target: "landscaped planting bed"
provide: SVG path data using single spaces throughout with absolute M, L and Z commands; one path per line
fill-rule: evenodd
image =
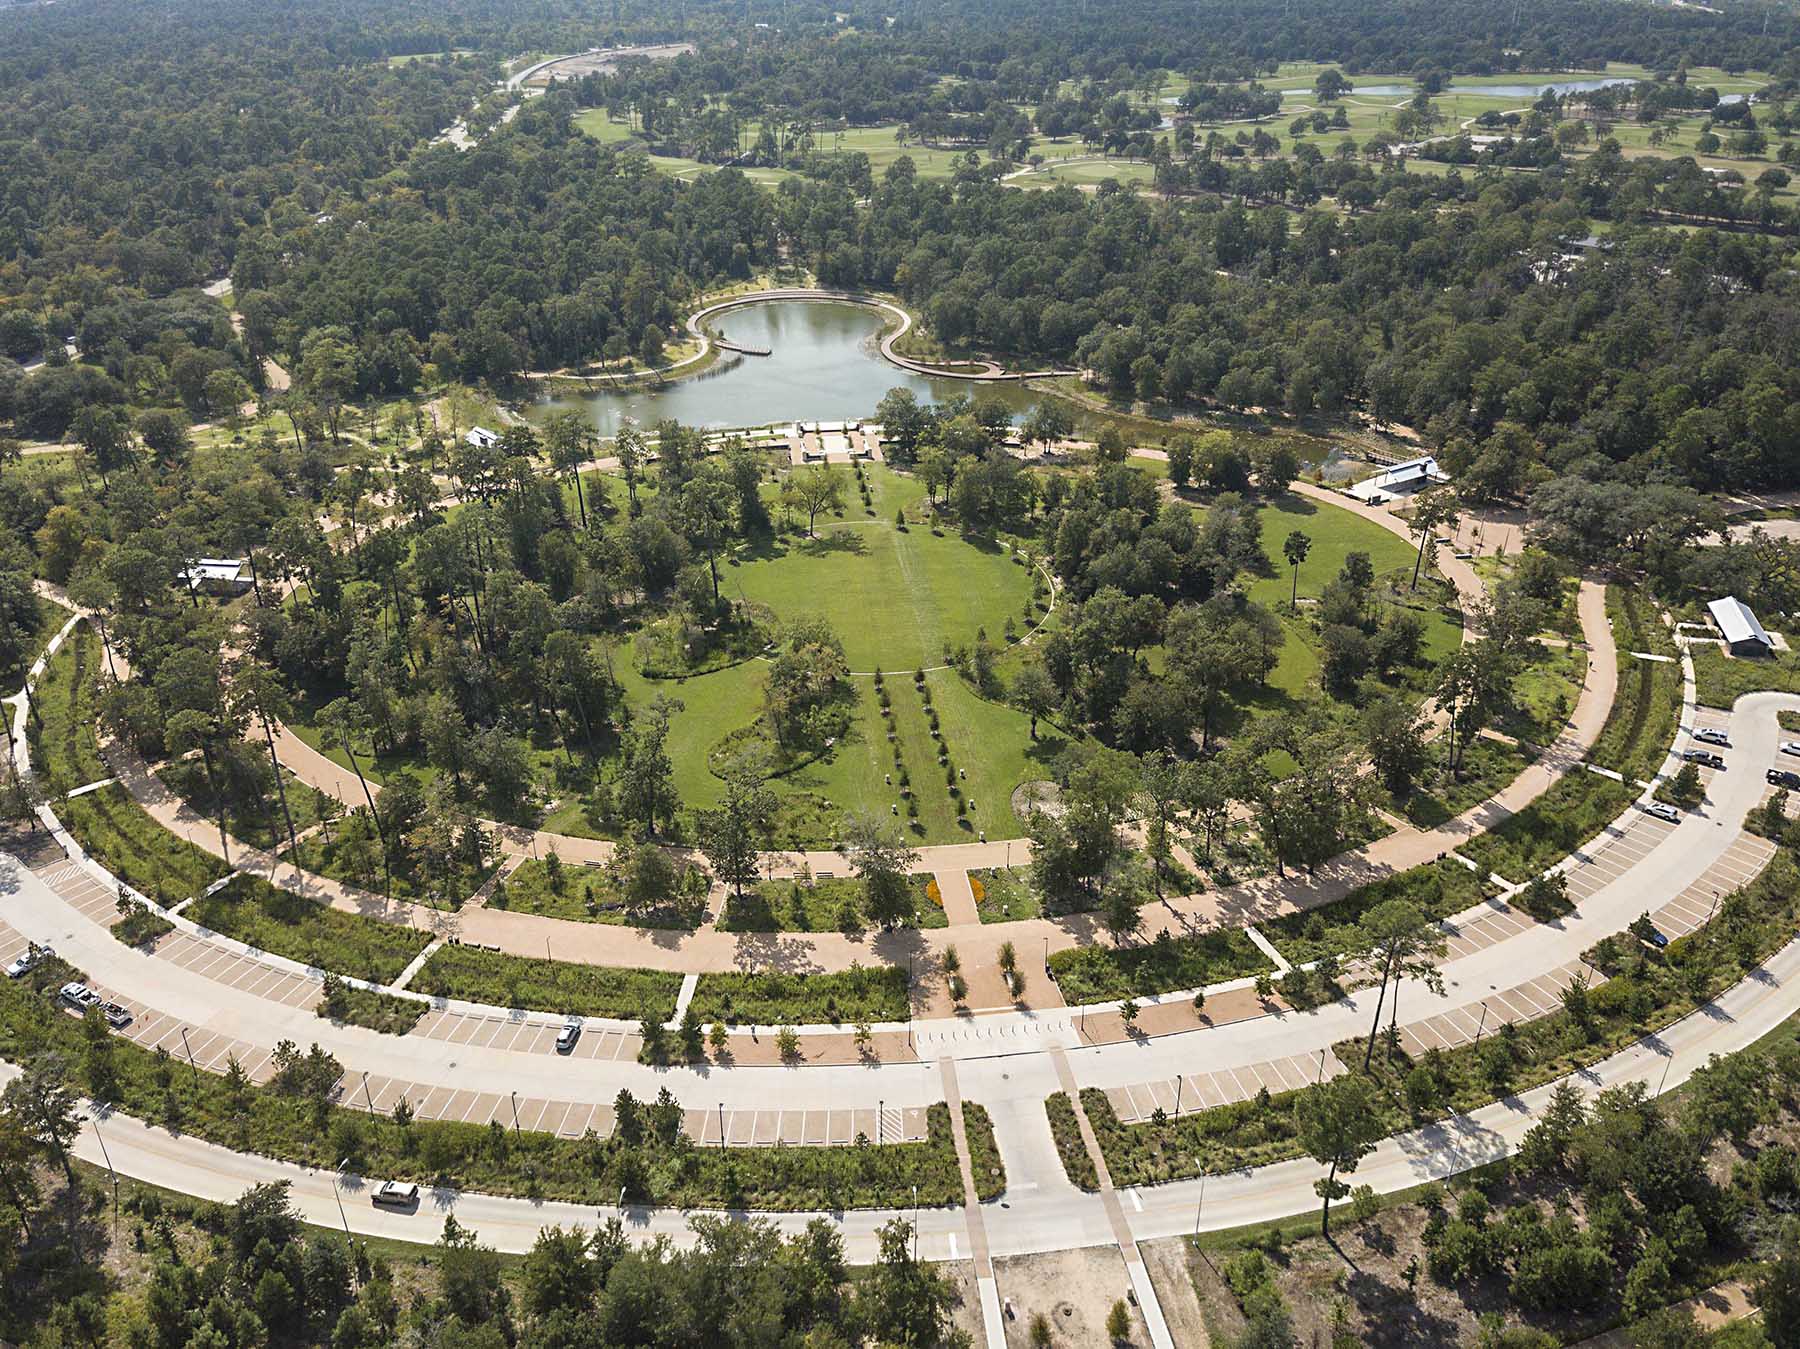
M 863 883 L 853 878 L 825 878 L 808 882 L 797 879 L 769 881 L 747 889 L 742 897 L 728 896 L 718 927 L 731 932 L 772 932 L 779 931 L 860 933 L 872 925 L 863 908 Z M 941 905 L 930 902 L 924 886 L 930 877 L 914 877 L 915 927 L 940 928 L 948 925 Z
M 1381 1036 L 1373 1060 L 1384 1129 L 1390 1133 L 1421 1125 L 1566 1076 L 1685 1016 L 1742 979 L 1772 952 L 1790 940 L 1800 905 L 1800 870 L 1787 852 L 1779 852 L 1757 879 L 1725 899 L 1710 926 L 1678 939 L 1661 952 L 1624 933 L 1606 939 L 1587 955 L 1607 979 L 1589 992 L 1578 1017 L 1568 1005 L 1516 1032 L 1508 1022 L 1494 1025 L 1480 1043 L 1412 1059 Z M 1163 1123 L 1120 1124 L 1103 1092 L 1086 1088 L 1081 1099 L 1116 1186 L 1148 1184 L 1259 1165 L 1300 1155 L 1295 1110 L 1298 1091 L 1278 1094 L 1172 1118 Z M 1338 1059 L 1360 1072 L 1366 1042 L 1352 1039 L 1333 1047 Z M 1084 1174 L 1064 1135 L 1056 1135 L 1066 1168 L 1078 1184 Z
M 1154 941 L 1125 947 L 1086 946 L 1054 952 L 1049 962 L 1065 1002 L 1071 1006 L 1200 987 L 1271 970 L 1274 966 L 1241 929 L 1222 929 L 1195 937 L 1173 938 L 1165 930 Z
M 90 793 L 54 803 L 55 813 L 82 846 L 116 876 L 165 907 L 194 896 L 227 873 L 221 860 L 171 833 L 137 805 L 123 785 L 114 784 Z
M 1606 605 L 1617 647 L 1618 679 L 1614 705 L 1587 759 L 1592 763 L 1621 773 L 1629 780 L 1647 779 L 1660 767 L 1674 739 L 1682 696 L 1682 675 L 1679 660 L 1645 661 L 1631 654 L 1635 651 L 1675 657 L 1679 654 L 1652 603 L 1630 589 L 1615 585 L 1607 588 Z
M 1329 956 L 1343 956 L 1357 952 L 1368 945 L 1359 925 L 1370 909 L 1389 900 L 1407 900 L 1430 918 L 1441 919 L 1471 907 L 1494 890 L 1471 870 L 1452 859 L 1443 859 L 1361 886 L 1334 902 L 1258 924 L 1260 930 L 1292 964 L 1304 964 Z
M 906 1020 L 910 1011 L 907 970 L 896 966 L 853 967 L 849 970 L 832 973 L 737 973 L 700 975 L 690 1007 L 706 1023 L 786 1025 Z
M 1778 652 L 1767 658 L 1728 657 L 1716 644 L 1695 644 L 1690 649 L 1695 669 L 1697 703 L 1727 710 L 1744 694 L 1768 690 L 1800 694 L 1800 653 L 1793 651 Z
M 977 902 L 978 914 L 982 923 L 1019 921 L 1040 916 L 1043 908 L 1030 882 L 1028 868 L 989 868 L 969 871 L 971 884 L 980 881 L 983 891 Z
M 533 858 L 526 861 L 499 882 L 488 899 L 486 906 L 562 919 L 663 929 L 692 930 L 704 921 L 707 910 L 704 887 L 695 894 L 671 897 L 664 903 L 632 912 L 603 868 Z
M 104 669 L 104 656 L 98 638 L 85 623 L 76 628 L 49 662 L 31 697 L 36 716 L 27 718 L 27 734 L 33 765 L 51 794 L 60 794 L 113 775 L 99 752 L 94 733 L 98 721 L 96 681 Z
M 659 1024 L 671 1018 L 683 977 L 677 972 L 601 966 L 510 955 L 452 943 L 439 949 L 427 960 L 409 987 L 431 995 L 522 1009 L 622 1019 L 648 1018 Z
M 323 998 L 315 1007 L 316 1013 L 322 1017 L 391 1034 L 405 1034 L 414 1027 L 427 1009 L 426 1002 L 350 985 L 332 975 L 327 975 Z
M 297 836 L 321 819 L 322 794 L 304 784 L 284 769 L 283 773 L 288 815 L 283 814 L 281 799 L 272 786 L 265 799 L 233 798 L 227 788 L 226 827 L 233 837 L 260 849 L 273 850 L 289 845 L 288 814 Z M 167 764 L 155 771 L 157 779 L 206 819 L 217 821 L 218 811 L 202 759 L 194 758 Z
M 1602 832 L 1636 798 L 1638 790 L 1577 767 L 1568 773 L 1538 799 L 1490 831 L 1464 844 L 1458 851 L 1487 872 L 1496 873 L 1515 883 L 1522 883 L 1561 860 Z
M 1435 753 L 1431 768 L 1419 780 L 1411 794 L 1394 800 L 1394 808 L 1413 824 L 1424 829 L 1433 829 L 1479 804 L 1514 780 L 1531 763 L 1531 757 L 1515 746 L 1487 738 L 1477 738 L 1468 745 L 1459 774 L 1453 775 L 1444 768 L 1442 752 Z
M 396 978 L 430 941 L 428 934 L 412 928 L 343 912 L 274 886 L 257 877 L 240 873 L 228 886 L 191 904 L 183 913 L 198 924 L 271 953 L 300 961 L 327 972 L 386 984 Z
M 635 1104 L 636 1138 L 565 1137 L 486 1124 L 398 1119 L 331 1102 L 329 1096 L 300 1086 L 291 1091 L 230 1081 L 223 1073 L 174 1071 L 171 1062 L 121 1037 L 106 1037 L 103 1058 L 112 1083 L 104 1095 L 120 1112 L 222 1145 L 313 1167 L 347 1166 L 367 1175 L 490 1193 L 598 1205 L 626 1201 L 661 1206 L 799 1210 L 914 1206 L 941 1206 L 962 1204 L 963 1192 L 948 1107 L 938 1102 L 928 1112 L 925 1142 L 844 1147 L 698 1148 L 679 1136 L 683 1111 L 674 1101 Z M 56 1010 L 48 995 L 63 980 L 81 976 L 60 961 L 48 961 L 26 979 L 0 981 L 0 1056 L 13 1061 L 52 1050 L 92 1072 L 101 1060 L 87 1049 L 82 1023 Z M 979 1106 L 963 1106 L 979 1197 L 991 1200 L 1005 1191 L 990 1121 Z M 326 1055 L 320 1079 L 336 1077 L 337 1064 Z

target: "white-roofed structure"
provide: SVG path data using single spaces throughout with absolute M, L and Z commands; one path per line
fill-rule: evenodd
M 1356 484 L 1348 490 L 1350 496 L 1372 505 L 1384 504 L 1400 496 L 1410 495 L 1432 485 L 1448 482 L 1448 476 L 1440 470 L 1434 456 L 1423 456 L 1390 466 L 1379 474 Z
M 1710 601 L 1707 607 L 1709 615 L 1722 634 L 1727 649 L 1733 656 L 1768 656 L 1774 651 L 1776 643 L 1747 605 L 1732 595 Z
M 253 583 L 247 573 L 247 559 L 217 558 L 202 557 L 194 560 L 178 574 L 178 579 L 192 591 L 202 591 L 214 594 L 237 595 L 248 591 Z
M 492 448 L 499 442 L 500 436 L 496 433 L 482 426 L 473 426 L 464 437 L 467 444 L 482 449 Z

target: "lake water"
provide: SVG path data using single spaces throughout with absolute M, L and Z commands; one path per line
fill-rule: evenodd
M 587 411 L 601 435 L 611 436 L 624 426 L 651 427 L 663 418 L 702 428 L 754 426 L 781 422 L 860 419 L 873 414 L 880 399 L 893 387 L 909 387 L 922 401 L 939 402 L 964 394 L 1001 400 L 1020 417 L 1038 400 L 1016 382 L 983 383 L 923 377 L 896 367 L 881 357 L 877 345 L 884 328 L 881 313 L 862 306 L 825 302 L 774 301 L 732 310 L 711 320 L 713 329 L 736 343 L 773 350 L 769 357 L 727 355 L 702 374 L 675 379 L 659 387 L 605 393 L 602 380 L 592 380 L 593 393 L 562 392 L 537 402 L 530 412 L 535 420 L 559 408 L 578 407 Z
M 1463 94 L 1510 98 L 1538 98 L 1546 88 L 1553 90 L 1559 95 L 1590 92 L 1610 86 L 1638 83 L 1634 78 L 1617 77 L 1568 80 L 1549 80 L 1534 84 L 1452 85 L 1444 92 L 1451 95 Z M 1415 93 L 1415 86 L 1396 84 L 1355 86 L 1352 92 L 1360 95 L 1406 97 Z

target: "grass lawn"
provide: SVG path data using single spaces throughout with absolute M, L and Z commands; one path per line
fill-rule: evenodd
M 672 1016 L 683 976 L 674 972 L 599 966 L 508 955 L 452 943 L 437 950 L 414 978 L 410 987 L 426 994 L 528 1010 L 625 1019 L 648 1017 L 660 1024 Z
M 1512 780 L 1530 764 L 1532 758 L 1517 748 L 1493 739 L 1477 738 L 1467 747 L 1460 776 L 1453 777 L 1444 771 L 1442 740 L 1433 745 L 1431 765 L 1408 797 L 1393 800 L 1393 808 L 1420 828 L 1433 829 L 1481 802 Z
M 1576 767 L 1525 809 L 1457 850 L 1488 872 L 1497 873 L 1513 883 L 1526 882 L 1599 834 L 1637 796 L 1637 789 Z
M 1084 946 L 1052 953 L 1049 963 L 1065 1002 L 1071 1006 L 1199 987 L 1272 970 L 1274 966 L 1241 929 L 1224 929 L 1194 937 L 1175 939 L 1162 934 L 1152 942 L 1123 947 Z
M 632 914 L 603 868 L 561 863 L 559 877 L 553 877 L 545 860 L 534 858 L 524 862 L 495 887 L 486 904 L 491 907 L 577 921 L 667 929 L 692 930 L 705 920 L 706 896 L 671 898 L 666 903 Z
M 227 872 L 219 859 L 169 832 L 138 806 L 123 786 L 115 784 L 56 804 L 55 811 L 83 848 L 123 880 L 164 907 L 196 895 Z
M 704 1023 L 768 1025 L 892 1021 L 908 1019 L 907 970 L 892 966 L 862 967 L 854 964 L 851 970 L 825 974 L 741 973 L 700 975 L 690 1007 Z
M 923 483 L 876 464 L 867 468 L 875 515 L 865 515 L 848 472 L 843 473 L 848 509 L 842 521 L 821 520 L 817 539 L 794 536 L 767 541 L 740 553 L 724 580 L 724 588 L 790 619 L 804 615 L 824 617 L 841 639 L 852 671 L 905 671 L 942 664 L 945 644 L 969 645 L 981 628 L 997 646 L 1008 618 L 1022 628 L 1032 589 L 1032 575 L 1001 547 L 915 524 L 902 531 L 893 524 L 896 509 L 917 510 L 924 497 Z
M 872 926 L 863 909 L 863 883 L 853 878 L 830 878 L 807 883 L 797 880 L 768 881 L 746 891 L 741 900 L 728 896 L 717 927 L 726 932 L 862 932 Z M 923 892 L 929 876 L 915 876 L 913 889 L 916 902 L 914 927 L 937 928 L 948 926 L 943 906 L 931 903 Z
M 1614 585 L 1607 588 L 1606 604 L 1618 651 L 1618 680 L 1615 701 L 1600 735 L 1588 757 L 1594 764 L 1621 772 L 1630 780 L 1646 779 L 1660 767 L 1674 739 L 1682 697 L 1681 665 L 1676 661 L 1648 661 L 1637 658 L 1632 652 L 1676 656 L 1679 652 L 1651 603 L 1632 590 Z M 1696 666 L 1701 650 L 1695 649 Z
M 1259 929 L 1291 963 L 1302 964 L 1330 955 L 1345 956 L 1367 947 L 1359 923 L 1370 909 L 1389 900 L 1405 899 L 1431 918 L 1440 919 L 1468 909 L 1492 891 L 1474 872 L 1450 858 L 1411 869 L 1358 888 L 1338 901 L 1259 924 Z
M 982 888 L 977 903 L 978 914 L 982 923 L 1016 921 L 1038 917 L 1042 912 L 1041 901 L 1029 881 L 1028 867 L 1019 868 L 995 868 L 971 870 L 969 875 L 972 888 L 978 881 Z
M 227 887 L 199 899 L 183 912 L 196 923 L 270 953 L 297 960 L 331 973 L 356 977 L 375 983 L 388 983 L 397 977 L 429 942 L 429 935 L 418 930 L 337 910 L 271 885 L 257 877 L 241 875 Z
M 1800 693 L 1800 654 L 1794 651 L 1778 652 L 1767 658 L 1744 658 L 1728 656 L 1715 644 L 1707 643 L 1690 646 L 1696 676 L 1696 700 L 1700 704 L 1728 711 L 1743 694 L 1765 690 Z
M 1495 728 L 1528 743 L 1546 747 L 1560 733 L 1579 696 L 1586 671 L 1587 655 L 1583 649 L 1533 644 L 1525 666 L 1515 678 L 1511 690 L 1512 704 Z
M 1416 610 L 1424 623 L 1420 675 L 1450 653 L 1461 641 L 1461 615 L 1443 606 L 1455 596 L 1442 581 L 1422 575 L 1417 592 L 1409 590 L 1416 550 L 1406 540 L 1346 510 L 1293 493 L 1258 507 L 1262 549 L 1274 566 L 1272 574 L 1252 580 L 1247 595 L 1282 620 L 1289 635 L 1269 684 L 1278 691 L 1297 697 L 1315 681 L 1319 666 L 1317 639 L 1303 611 L 1297 616 L 1289 606 L 1295 578 L 1283 559 L 1283 542 L 1296 529 L 1311 539 L 1311 550 L 1299 569 L 1298 597 L 1317 599 L 1326 585 L 1338 575 L 1349 552 L 1358 551 L 1368 554 L 1379 579 L 1405 571 L 1397 601 Z

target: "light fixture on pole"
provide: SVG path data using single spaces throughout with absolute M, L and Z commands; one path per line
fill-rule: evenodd
M 353 1241 L 348 1225 L 347 1218 L 342 1202 L 339 1184 L 342 1172 L 347 1168 L 349 1161 L 347 1157 L 340 1160 L 333 1174 L 332 1180 L 334 1195 L 340 1211 L 340 1218 L 343 1225 L 347 1241 Z

